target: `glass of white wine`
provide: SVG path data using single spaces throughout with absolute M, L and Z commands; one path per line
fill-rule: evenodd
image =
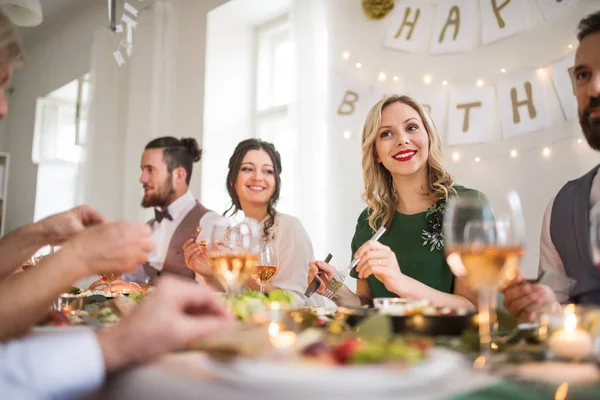
M 118 274 L 112 272 L 108 272 L 108 273 L 99 274 L 99 276 L 103 282 L 107 284 L 108 288 L 108 294 L 112 293 L 111 288 L 112 290 L 112 284 L 119 278 Z
M 492 340 L 493 327 L 496 321 L 496 296 L 498 286 L 504 281 L 514 279 L 521 258 L 524 253 L 525 233 L 521 202 L 516 191 L 511 191 L 493 204 L 478 193 L 466 193 L 455 196 L 448 203 L 446 208 L 443 227 L 446 253 L 449 261 L 460 259 L 467 283 L 479 292 L 478 313 L 480 344 L 480 356 L 476 361 L 475 367 L 487 368 L 493 363 Z
M 208 263 L 213 269 L 215 276 L 227 291 L 230 308 L 240 288 L 254 272 L 258 263 L 260 247 L 260 237 L 259 226 L 257 222 L 248 218 L 233 227 L 229 221 L 220 221 L 213 226 L 206 245 Z
M 279 261 L 275 245 L 271 242 L 265 242 L 260 245 L 260 251 L 258 265 L 255 271 L 252 275 L 252 277 L 258 284 L 262 293 L 264 293 L 264 286 L 270 282 L 276 274 L 279 268 Z

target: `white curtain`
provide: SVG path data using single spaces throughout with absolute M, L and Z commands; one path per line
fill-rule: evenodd
M 79 199 L 102 212 L 110 218 L 142 221 L 148 217 L 148 212 L 139 206 L 143 190 L 138 182 L 140 172 L 139 163 L 144 146 L 153 138 L 166 135 L 177 135 L 169 130 L 172 112 L 174 106 L 172 88 L 174 53 L 176 49 L 177 29 L 178 25 L 173 5 L 170 0 L 157 0 L 150 9 L 141 10 L 137 19 L 138 23 L 133 35 L 133 49 L 130 59 L 125 54 L 125 49 L 120 49 L 127 63 L 119 68 L 112 55 L 122 38 L 121 34 L 102 29 L 96 32 L 91 64 L 91 93 L 88 135 L 81 179 Z
M 325 4 L 324 0 L 291 0 L 290 23 L 292 39 L 295 45 L 297 94 L 295 103 L 291 107 L 291 125 L 297 128 L 299 148 L 299 170 L 297 195 L 298 215 L 312 240 L 317 259 L 323 259 L 330 250 L 327 248 L 328 230 L 325 203 L 327 197 L 328 177 L 326 173 L 328 148 L 326 117 L 328 86 L 328 55 Z

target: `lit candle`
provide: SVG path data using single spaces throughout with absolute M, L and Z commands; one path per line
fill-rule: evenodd
M 593 347 L 593 341 L 591 335 L 584 331 L 577 328 L 577 318 L 575 314 L 569 312 L 564 319 L 564 329 L 555 332 L 550 338 L 548 344 L 551 349 L 560 357 L 572 359 L 584 358 L 591 354 Z
M 279 325 L 275 322 L 271 322 L 268 329 L 269 337 L 271 343 L 275 348 L 280 349 L 286 349 L 291 348 L 295 344 L 296 340 L 296 336 L 295 332 L 289 331 L 282 331 Z

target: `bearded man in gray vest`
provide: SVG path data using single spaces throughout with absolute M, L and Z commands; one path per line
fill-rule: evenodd
M 596 207 L 600 207 L 600 178 L 599 165 L 581 177 L 565 184 L 548 206 L 544 215 L 542 227 L 540 258 L 540 269 L 548 272 L 551 279 L 547 285 L 527 284 L 520 275 L 504 289 L 504 304 L 507 309 L 522 320 L 533 320 L 536 312 L 545 304 L 556 302 L 600 305 L 600 270 L 593 259 L 590 243 L 590 211 Z M 583 18 L 579 24 L 578 40 L 579 44 L 576 54 L 573 72 L 580 124 L 588 144 L 595 150 L 600 150 L 600 10 Z

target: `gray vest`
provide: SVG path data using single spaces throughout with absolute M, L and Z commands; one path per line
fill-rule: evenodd
M 593 264 L 590 240 L 589 213 L 590 206 L 589 199 L 593 180 L 600 164 L 583 176 L 564 185 L 555 198 L 551 212 L 550 233 L 552 241 L 555 246 L 564 266 L 567 276 L 575 280 L 576 284 L 569 295 L 571 302 L 582 304 L 593 304 L 600 305 L 600 270 Z
M 195 279 L 195 273 L 186 267 L 184 258 L 183 245 L 187 240 L 192 238 L 198 225 L 200 220 L 205 213 L 210 211 L 197 201 L 196 206 L 189 211 L 175 230 L 169 244 L 162 271 L 158 271 L 154 268 L 147 264 L 144 264 L 145 273 L 150 277 L 150 283 L 155 284 L 156 278 L 163 274 L 173 274 L 191 279 Z M 153 224 L 155 220 L 148 221 L 149 226 Z

